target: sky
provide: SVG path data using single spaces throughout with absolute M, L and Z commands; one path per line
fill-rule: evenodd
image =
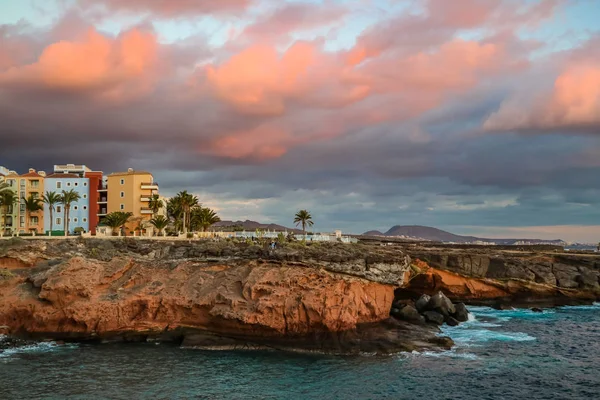
M 202 204 L 216 209 L 223 220 L 249 219 L 291 226 L 295 211 L 307 208 L 312 214 L 317 232 L 338 229 L 355 234 L 374 229 L 385 231 L 394 225 L 428 225 L 458 233 L 488 237 L 519 237 L 600 242 L 600 24 L 600 1 L 585 0 L 0 0 L 0 164 L 23 174 L 29 167 L 49 171 L 54 164 L 80 163 L 107 173 L 131 168 L 152 171 L 166 197 L 185 189 L 198 195 Z

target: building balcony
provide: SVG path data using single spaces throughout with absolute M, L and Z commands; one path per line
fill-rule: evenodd
M 107 200 L 108 199 L 99 199 L 97 202 L 97 204 L 106 204 L 108 203 Z
M 144 215 L 153 215 L 153 211 L 151 209 L 147 208 L 142 208 L 141 210 L 141 214 Z
M 149 202 L 151 199 L 149 195 L 141 195 L 140 197 L 140 201 L 143 202 Z
M 154 182 L 150 183 L 141 183 L 141 189 L 144 190 L 159 190 L 159 186 L 158 183 Z

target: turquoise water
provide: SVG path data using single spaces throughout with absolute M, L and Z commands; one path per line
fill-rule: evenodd
M 471 320 L 461 326 L 444 330 L 457 344 L 453 350 L 441 353 L 348 357 L 310 356 L 270 352 L 211 352 L 180 349 L 174 346 L 161 344 L 103 345 L 57 345 L 46 343 L 14 349 L 0 353 L 0 399 L 103 399 L 177 399 L 375 399 L 379 398 L 400 399 L 600 399 L 600 305 L 558 308 L 540 314 L 525 310 L 500 311 L 482 307 L 471 307 Z

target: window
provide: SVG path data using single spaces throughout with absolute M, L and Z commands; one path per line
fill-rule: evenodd
M 87 218 L 83 218 L 83 222 L 86 223 L 87 222 Z
M 35 216 L 30 218 L 30 225 L 38 225 L 39 221 L 39 218 Z
M 83 194 L 83 199 L 87 199 L 87 194 Z
M 74 218 L 73 220 L 76 224 L 78 222 L 78 218 Z
M 69 183 L 68 181 L 66 184 L 67 187 L 70 187 L 71 185 L 70 181 Z
M 120 182 L 121 185 L 124 185 L 124 179 L 121 179 Z
M 78 206 L 76 205 L 73 207 L 76 212 L 78 210 Z
M 78 182 L 76 182 L 75 181 L 74 186 L 78 186 Z
M 87 206 L 83 206 L 83 210 L 87 210 Z
M 62 222 L 61 218 L 56 218 L 56 222 L 55 220 L 56 225 L 61 225 L 62 223 Z
M 56 212 L 61 213 L 62 211 L 62 209 L 60 205 L 59 205 L 57 206 L 56 207 Z
M 120 206 L 120 210 L 124 210 L 124 204 L 121 204 Z
M 120 197 L 123 198 L 125 197 L 125 193 L 124 192 L 120 192 Z
M 25 218 L 26 217 L 22 216 L 20 218 L 20 227 L 24 227 L 25 225 Z
M 56 187 L 57 189 L 61 189 L 62 187 L 62 183 L 61 181 L 57 181 L 56 183 Z
M 83 185 L 85 188 L 87 186 L 87 182 L 84 182 Z

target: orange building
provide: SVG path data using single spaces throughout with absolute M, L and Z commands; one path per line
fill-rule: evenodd
M 122 211 L 120 212 L 131 212 L 133 215 L 126 227 L 125 235 L 128 235 L 140 225 L 151 219 L 153 214 L 149 207 L 148 203 L 152 194 L 158 194 L 159 188 L 151 173 L 144 171 L 136 171 L 130 168 L 127 172 L 121 172 L 113 173 L 107 176 L 107 213 Z
M 19 183 L 17 188 L 19 200 L 18 213 L 18 219 L 17 224 L 19 233 L 27 233 L 44 234 L 44 213 L 43 209 L 35 212 L 31 212 L 26 209 L 25 201 L 30 195 L 34 198 L 42 198 L 44 190 L 44 181 L 46 174 L 42 171 L 38 172 L 34 169 L 29 169 L 28 173 L 19 176 Z

